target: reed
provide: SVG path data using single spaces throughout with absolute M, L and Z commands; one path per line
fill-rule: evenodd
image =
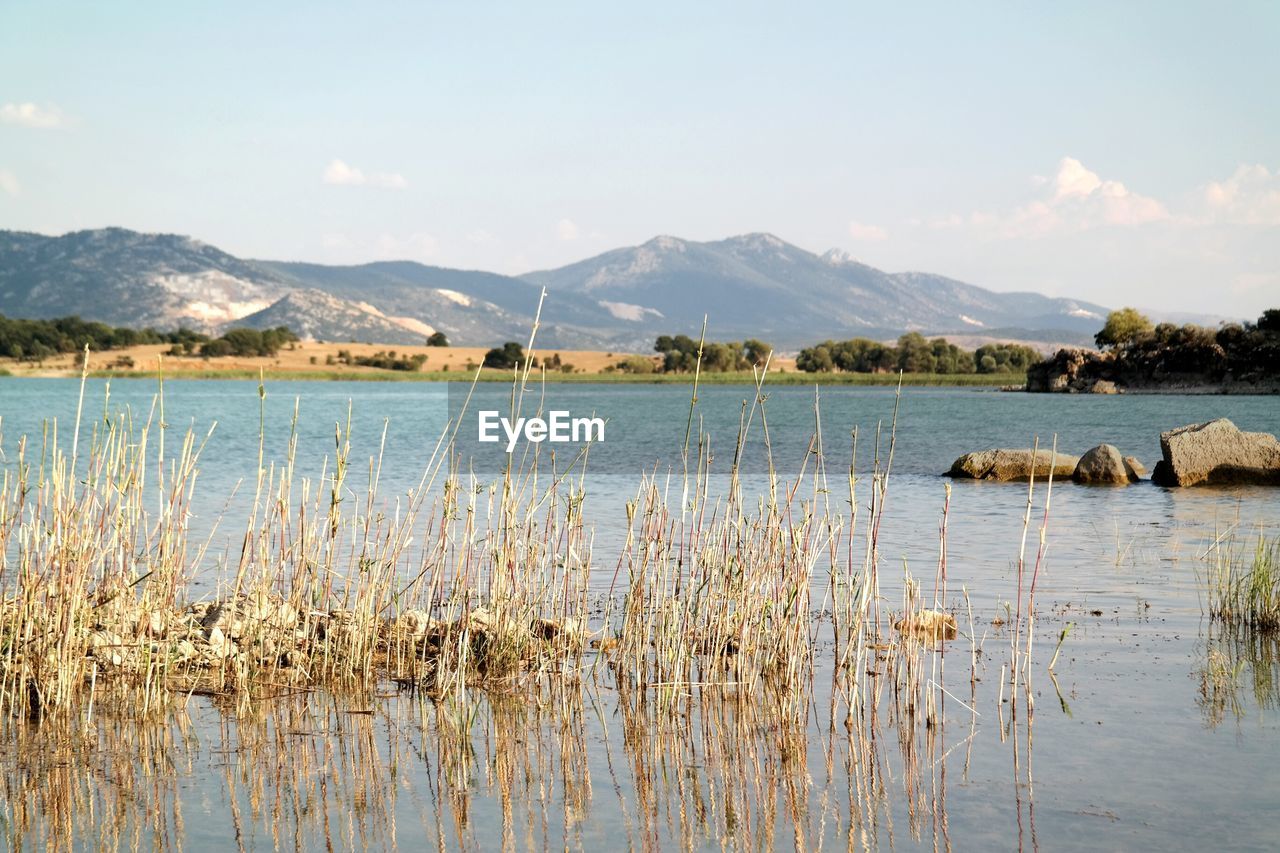
M 1238 626 L 1262 632 L 1280 631 L 1280 536 L 1269 540 L 1260 531 L 1252 548 L 1237 542 L 1234 537 L 1217 537 L 1206 552 L 1207 569 L 1203 582 L 1207 595 L 1207 609 L 1211 619 L 1230 626 Z
M 869 474 L 859 474 L 856 429 L 844 508 L 826 468 L 820 394 L 815 388 L 812 437 L 788 464 L 780 463 L 769 437 L 767 363 L 757 371 L 724 469 L 699 419 L 696 369 L 680 472 L 646 472 L 626 510 L 627 532 L 602 614 L 588 618 L 593 542 L 584 507 L 587 449 L 559 471 L 535 444 L 512 457 L 496 481 L 480 480 L 454 444 L 461 417 L 443 430 L 415 488 L 390 501 L 379 492 L 387 428 L 377 452 L 362 465 L 352 458 L 351 419 L 335 425 L 332 454 L 311 478 L 297 471 L 298 407 L 281 461 L 267 461 L 265 374 L 259 374 L 259 437 L 250 501 L 234 549 L 216 555 L 210 538 L 194 542 L 189 526 L 204 447 L 216 426 L 166 441 L 163 378 L 149 413 L 111 412 L 108 382 L 99 417 L 82 426 L 88 357 L 71 441 L 51 422 L 36 451 L 24 436 L 0 487 L 0 711 L 32 717 L 92 707 L 99 690 L 128 685 L 142 714 L 164 711 L 194 693 L 231 697 L 239 704 L 316 687 L 366 691 L 385 679 L 455 704 L 463 715 L 470 689 L 512 694 L 607 672 L 670 713 L 695 686 L 771 692 L 794 713 L 811 697 L 815 649 L 828 619 L 836 656 L 832 695 L 857 726 L 866 708 L 890 696 L 895 720 L 928 730 L 942 720 L 946 643 L 959 633 L 947 601 L 946 533 L 951 494 L 944 488 L 938 561 L 930 596 L 903 564 L 897 607 L 882 593 L 881 529 L 889 499 L 903 377 L 899 376 L 893 419 L 875 430 Z M 524 363 L 511 372 L 512 414 L 539 414 L 546 374 L 532 370 L 538 323 L 535 317 Z M 1029 664 L 1036 579 L 1043 563 L 1048 497 L 1039 550 L 1030 580 L 1025 651 L 1013 655 L 1012 673 Z M 192 581 L 213 572 L 218 582 L 213 597 L 196 597 Z M 749 447 L 762 456 L 764 474 L 746 488 Z M 1023 630 L 1022 561 L 1020 557 L 1017 644 Z M 977 651 L 971 636 L 970 685 L 976 684 Z

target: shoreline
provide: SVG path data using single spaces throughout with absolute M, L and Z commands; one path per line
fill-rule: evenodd
M 89 370 L 88 377 L 94 379 L 208 380 L 255 380 L 328 382 L 333 381 L 384 382 L 472 382 L 476 374 L 460 371 L 437 371 L 407 372 L 389 370 L 339 371 L 297 371 L 270 369 L 231 368 L 227 369 L 162 371 L 152 370 Z M 765 385 L 895 387 L 900 382 L 897 374 L 771 373 L 765 378 Z M 1017 375 L 945 374 L 905 374 L 900 378 L 904 387 L 964 387 L 1023 392 Z M 550 384 L 629 384 L 646 385 L 693 384 L 693 374 L 556 373 L 547 372 L 544 379 Z M 756 385 L 756 377 L 748 372 L 704 373 L 697 378 L 700 385 Z M 55 378 L 78 379 L 81 371 L 66 369 L 16 373 L 0 369 L 0 378 Z M 512 372 L 486 369 L 477 377 L 480 382 L 512 382 Z M 531 370 L 530 381 L 542 381 L 544 374 Z

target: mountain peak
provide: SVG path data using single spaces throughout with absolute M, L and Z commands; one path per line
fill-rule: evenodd
M 687 247 L 687 242 L 679 238 L 668 235 L 658 235 L 643 244 L 642 248 L 653 249 L 665 251 L 684 251 Z
M 853 263 L 861 263 L 853 254 L 845 250 L 834 248 L 822 254 L 821 259 L 825 262 L 831 265 L 836 266 Z
M 733 245 L 756 249 L 781 249 L 789 246 L 786 242 L 774 235 L 766 232 L 753 232 L 728 238 L 724 242 Z

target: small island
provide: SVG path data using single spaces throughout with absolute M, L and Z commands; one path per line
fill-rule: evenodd
M 1215 329 L 1188 324 L 1161 323 L 1157 325 L 1131 307 L 1112 312 L 1094 339 L 1100 350 L 1062 349 L 1049 358 L 1028 367 L 1026 390 L 1031 392 L 1088 393 L 1114 394 L 1119 393 L 1280 393 L 1280 309 L 1267 309 L 1255 323 L 1226 323 Z

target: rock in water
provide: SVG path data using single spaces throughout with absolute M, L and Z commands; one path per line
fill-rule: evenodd
M 1126 466 L 1134 476 L 1134 479 L 1140 479 L 1147 475 L 1147 470 L 1143 463 L 1133 456 L 1127 456 L 1123 458 Z
M 1120 393 L 1116 384 L 1112 381 L 1099 379 L 1092 384 L 1088 389 L 1089 393 L 1094 394 L 1114 395 Z
M 1060 453 L 1055 456 L 1051 450 L 1041 449 L 1036 452 L 1033 465 L 1032 451 L 1028 449 L 991 449 L 967 454 L 957 459 L 945 476 L 960 478 L 1005 481 L 1025 481 L 1031 478 L 1033 470 L 1036 479 L 1048 478 L 1051 469 L 1055 479 L 1064 479 L 1072 476 L 1079 461 L 1078 457 Z
M 1242 432 L 1229 419 L 1218 419 L 1206 423 L 1190 425 L 1162 433 L 1161 444 L 1163 459 L 1157 463 L 1153 476 L 1155 482 L 1163 486 L 1222 485 L 1258 484 L 1263 485 L 1280 485 L 1280 442 L 1272 434 Z
M 1129 465 L 1116 447 L 1108 444 L 1102 444 L 1091 449 L 1081 456 L 1072 476 L 1075 482 L 1085 484 L 1127 485 L 1138 480 L 1138 476 Z

